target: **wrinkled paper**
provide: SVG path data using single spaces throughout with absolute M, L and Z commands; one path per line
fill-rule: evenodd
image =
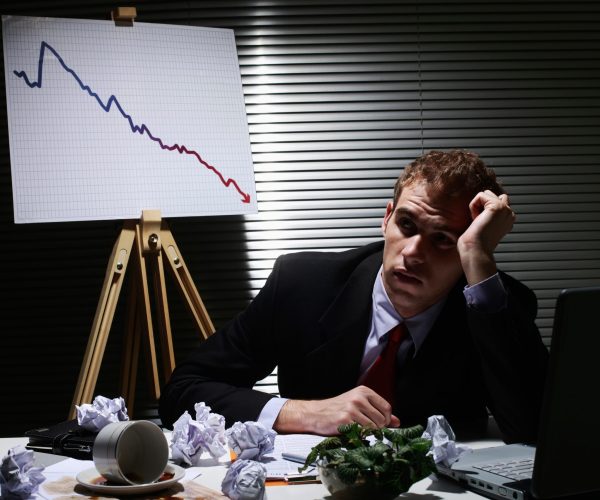
M 222 492 L 232 500 L 263 500 L 265 497 L 265 491 L 266 467 L 261 463 L 251 460 L 236 460 L 229 468 L 223 481 L 221 486 Z
M 211 408 L 203 403 L 197 403 L 195 407 L 196 419 L 192 419 L 187 410 L 175 423 L 171 441 L 172 459 L 175 463 L 191 465 L 198 465 L 203 452 L 208 452 L 212 458 L 216 459 L 227 453 L 227 442 L 225 434 L 225 420 L 223 416 L 211 412 Z
M 10 449 L 7 454 L 2 459 L 0 466 L 0 497 L 3 499 L 23 499 L 28 498 L 36 493 L 39 486 L 45 479 L 42 473 L 43 467 L 33 467 L 34 454 L 32 450 L 28 450 L 22 445 L 18 445 Z
M 274 447 L 276 432 L 268 429 L 258 422 L 248 421 L 244 423 L 237 422 L 226 431 L 227 439 L 230 447 L 236 454 L 238 459 L 245 460 L 260 460 L 264 455 L 273 451 Z
M 433 415 L 428 418 L 427 427 L 421 437 L 432 440 L 431 452 L 435 463 L 444 465 L 450 467 L 462 454 L 471 450 L 471 448 L 465 445 L 460 445 L 455 442 L 455 434 L 449 423 L 443 415 Z
M 124 399 L 121 397 L 110 399 L 100 395 L 95 398 L 91 404 L 83 404 L 80 406 L 76 406 L 78 424 L 89 431 L 98 432 L 109 423 L 129 420 Z

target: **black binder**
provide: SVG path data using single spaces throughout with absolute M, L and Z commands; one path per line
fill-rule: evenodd
M 93 446 L 97 433 L 85 429 L 78 424 L 76 418 L 50 426 L 32 429 L 25 432 L 25 436 L 29 438 L 26 448 L 34 451 L 62 455 L 85 460 L 93 460 Z

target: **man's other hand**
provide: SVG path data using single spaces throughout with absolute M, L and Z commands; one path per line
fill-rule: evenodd
M 273 428 L 280 433 L 311 433 L 321 435 L 338 435 L 338 425 L 356 422 L 362 425 L 376 428 L 385 427 L 398 427 L 400 423 L 399 419 L 392 414 L 392 409 L 389 403 L 370 388 L 363 386 L 359 386 L 338 396 L 322 400 L 288 400 L 282 408 L 274 424 Z
M 498 196 L 491 191 L 487 190 L 477 194 L 469 204 L 469 208 L 472 221 L 470 225 L 460 237 L 457 245 L 463 269 L 469 285 L 474 285 L 488 278 L 497 272 L 495 261 L 493 255 L 497 245 L 507 233 L 511 231 L 516 216 L 510 206 L 507 193 Z

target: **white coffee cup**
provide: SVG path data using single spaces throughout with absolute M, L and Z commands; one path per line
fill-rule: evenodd
M 138 421 L 123 421 L 110 423 L 101 429 L 94 442 L 93 451 L 93 460 L 98 472 L 110 482 L 133 485 L 151 483 L 159 479 L 167 466 L 169 452 L 167 440 L 159 426 L 151 422 L 140 420 Z

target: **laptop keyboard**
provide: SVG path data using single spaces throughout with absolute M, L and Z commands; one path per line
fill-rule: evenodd
M 529 459 L 514 460 L 503 462 L 498 462 L 476 466 L 472 467 L 488 472 L 493 473 L 512 480 L 517 480 L 531 479 L 533 471 L 533 466 L 534 462 L 532 457 Z

